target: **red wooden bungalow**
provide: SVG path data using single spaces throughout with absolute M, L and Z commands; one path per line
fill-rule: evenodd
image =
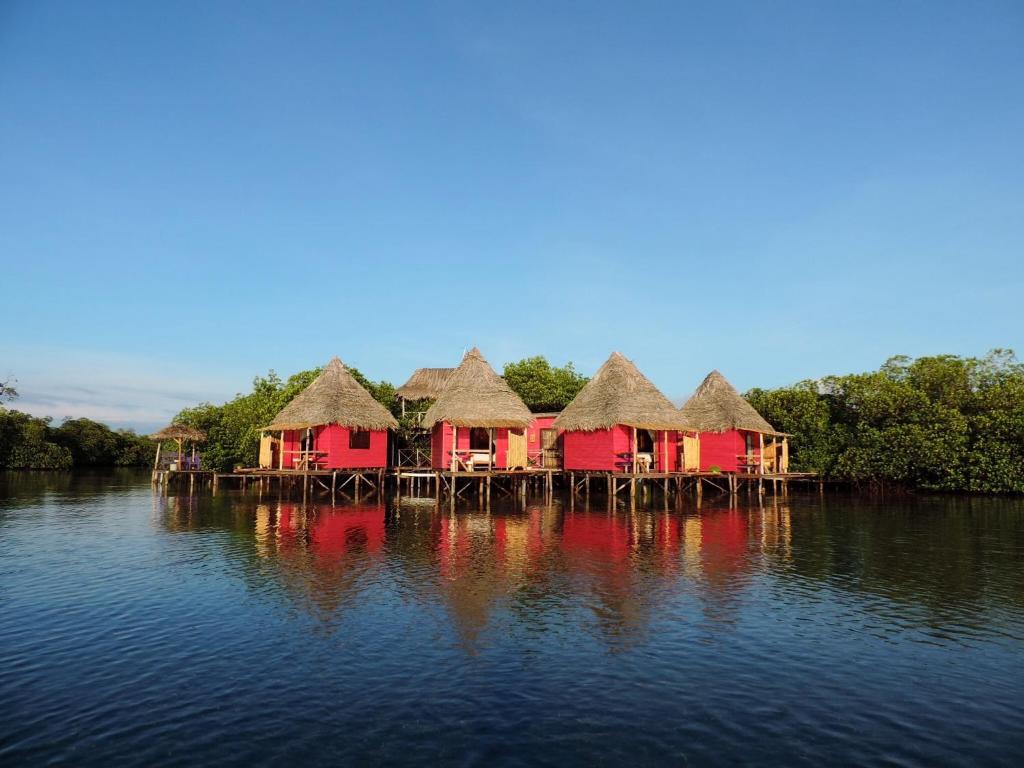
M 679 432 L 687 430 L 687 423 L 678 410 L 627 358 L 615 351 L 554 422 L 554 427 L 562 431 L 563 464 L 566 470 L 600 471 L 609 472 L 676 471 L 678 467 L 678 446 Z
M 396 419 L 359 384 L 338 358 L 333 358 L 314 381 L 288 404 L 265 429 L 260 452 L 260 467 L 270 469 L 365 469 L 386 467 L 388 460 L 388 430 L 398 426 Z
M 459 366 L 450 375 L 441 394 L 424 415 L 422 426 L 431 431 L 431 464 L 436 469 L 462 470 L 467 469 L 507 469 L 527 466 L 527 442 L 525 430 L 533 421 L 533 416 L 520 398 L 484 359 L 478 349 L 474 348 L 467 353 Z
M 784 433 L 779 433 L 755 410 L 716 369 L 710 373 L 680 411 L 684 418 L 699 430 L 699 471 L 746 472 L 788 472 L 788 442 Z

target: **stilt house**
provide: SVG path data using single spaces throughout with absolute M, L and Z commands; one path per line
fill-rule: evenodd
M 624 356 L 615 351 L 555 421 L 553 426 L 561 431 L 564 469 L 614 472 L 675 471 L 679 469 L 678 449 L 679 433 L 687 430 L 688 424 L 677 408 Z
M 388 430 L 398 427 L 397 419 L 359 384 L 338 358 L 333 358 L 314 381 L 285 407 L 264 430 L 260 452 L 260 468 L 305 470 L 318 469 L 357 469 L 386 467 L 388 462 Z
M 735 389 L 719 371 L 713 370 L 705 379 L 693 395 L 683 406 L 680 412 L 685 419 L 699 430 L 699 471 L 746 472 L 760 473 L 769 472 L 788 472 L 788 436 L 775 430 Z
M 508 469 L 528 466 L 526 431 L 534 418 L 521 399 L 491 367 L 477 349 L 473 347 L 446 381 L 444 389 L 424 416 L 422 427 L 431 430 L 431 463 L 434 468 L 454 471 L 469 469 Z

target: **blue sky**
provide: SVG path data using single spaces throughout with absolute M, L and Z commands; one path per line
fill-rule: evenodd
M 591 373 L 614 349 L 624 352 L 671 398 L 684 398 L 711 368 L 719 368 L 741 389 L 877 367 L 890 354 L 981 354 L 996 345 L 1024 350 L 1024 44 L 1024 5 L 1015 2 L 541 3 L 60 3 L 0 2 L 0 374 L 18 378 L 22 409 L 58 417 L 83 415 L 148 429 L 197 399 L 224 400 L 271 367 L 286 375 L 339 356 L 368 375 L 401 383 L 416 366 L 454 365 L 466 347 L 477 344 L 495 366 L 536 353 Z

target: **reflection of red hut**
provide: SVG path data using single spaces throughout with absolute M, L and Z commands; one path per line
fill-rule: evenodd
M 788 442 L 785 435 L 776 431 L 736 390 L 717 370 L 711 372 L 681 410 L 682 417 L 699 430 L 699 467 L 701 471 L 717 470 L 725 472 L 788 472 Z
M 574 513 L 565 515 L 562 522 L 561 545 L 563 552 L 576 561 L 577 565 L 586 564 L 595 571 L 606 576 L 628 570 L 629 560 L 633 540 L 631 531 L 624 519 L 587 513 Z M 604 570 L 610 566 L 610 570 Z
M 267 428 L 261 444 L 260 466 L 264 468 L 287 469 L 361 469 L 386 467 L 388 429 L 398 427 L 397 420 L 359 384 L 338 358 L 334 358 L 314 381 L 285 407 Z
M 672 403 L 624 356 L 615 351 L 611 356 L 553 423 L 562 433 L 565 470 L 628 472 L 651 470 L 662 472 L 678 470 L 678 432 L 687 429 L 686 421 Z
M 382 506 L 370 507 L 318 507 L 315 517 L 309 529 L 310 535 L 310 546 L 318 556 L 338 556 L 357 551 L 376 553 L 382 549 L 385 539 L 385 512 Z

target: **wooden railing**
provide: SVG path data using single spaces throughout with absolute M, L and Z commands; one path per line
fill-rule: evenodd
M 400 468 L 419 468 L 431 466 L 431 451 L 418 448 L 406 448 L 397 450 L 397 466 Z

